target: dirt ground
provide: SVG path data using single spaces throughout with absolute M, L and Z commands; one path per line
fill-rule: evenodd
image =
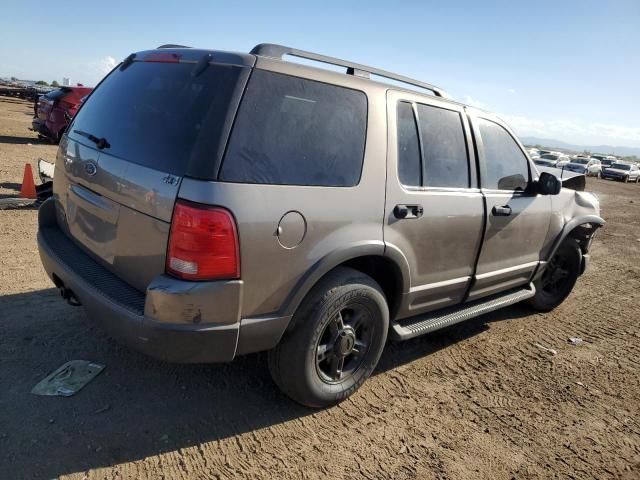
M 91 323 L 82 310 L 62 303 L 40 265 L 35 240 L 37 226 L 35 209 L 0 211 L 0 478 L 152 479 L 197 478 L 373 478 L 416 479 L 607 478 L 640 479 L 640 186 L 589 179 L 587 188 L 600 196 L 607 225 L 594 242 L 592 264 L 567 301 L 550 314 L 535 314 L 520 305 L 494 313 L 440 333 L 387 347 L 376 373 L 353 398 L 324 412 L 306 409 L 286 399 L 269 380 L 265 355 L 250 355 L 222 365 L 172 365 L 156 362 L 116 344 Z M 38 157 L 54 159 L 56 147 L 39 142 L 30 130 L 31 104 L 0 98 L 0 196 L 11 195 L 19 186 L 25 161 L 35 165 Z M 50 372 L 70 359 L 86 359 L 105 364 L 107 369 L 74 398 L 32 396 L 31 387 Z M 588 341 L 580 346 L 569 345 L 567 339 L 576 335 Z M 555 355 L 535 344 L 557 350 Z

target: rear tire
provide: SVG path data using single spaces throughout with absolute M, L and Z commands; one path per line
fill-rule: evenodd
M 528 302 L 530 306 L 536 310 L 543 312 L 551 311 L 563 302 L 571 292 L 580 274 L 580 269 L 582 262 L 582 253 L 577 243 L 571 239 L 561 245 L 551 260 L 547 265 L 542 275 L 534 284 L 536 288 L 536 294 Z
M 339 403 L 354 393 L 372 373 L 377 364 L 385 344 L 389 325 L 389 313 L 386 299 L 379 285 L 370 277 L 356 270 L 344 267 L 338 267 L 321 280 L 305 298 L 294 315 L 292 331 L 287 332 L 276 348 L 269 352 L 268 359 L 270 373 L 274 381 L 284 393 L 297 402 L 310 407 L 325 407 Z

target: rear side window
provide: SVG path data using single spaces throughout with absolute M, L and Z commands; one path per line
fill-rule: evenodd
M 423 148 L 423 182 L 425 186 L 457 188 L 469 188 L 469 175 L 467 153 L 462 121 L 460 114 L 454 111 L 436 107 L 418 104 L 418 116 Z
M 93 147 L 86 134 L 106 139 L 110 146 L 103 152 L 141 165 L 176 175 L 184 175 L 195 164 L 212 171 L 218 143 L 224 135 L 224 122 L 231 103 L 236 97 L 236 88 L 248 74 L 248 69 L 226 65 L 210 65 L 198 75 L 192 75 L 195 65 L 184 63 L 134 62 L 124 70 L 116 69 L 105 79 L 87 100 L 76 116 L 69 130 L 69 137 Z
M 484 150 L 484 176 L 481 180 L 484 188 L 504 190 L 525 190 L 529 180 L 529 172 L 528 161 L 524 154 L 510 134 L 502 127 L 495 123 L 484 119 L 477 119 Z
M 356 185 L 359 181 L 362 169 L 366 132 L 367 102 L 365 94 L 359 91 L 276 73 L 260 70 L 254 70 L 238 112 L 220 174 L 220 180 L 232 182 L 286 185 L 331 186 L 347 187 Z
M 415 118 L 411 104 L 407 102 L 399 102 L 397 110 L 398 173 L 401 184 L 408 186 L 421 186 L 422 182 L 421 171 L 421 162 L 418 132 Z

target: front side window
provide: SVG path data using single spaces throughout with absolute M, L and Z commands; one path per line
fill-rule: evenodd
M 528 161 L 516 142 L 504 128 L 493 122 L 483 119 L 476 119 L 479 129 L 484 149 L 484 175 L 481 179 L 483 188 L 505 190 L 524 191 L 528 185 L 529 177 Z
M 356 185 L 359 181 L 362 170 L 366 132 L 367 110 L 367 98 L 363 92 L 310 80 L 262 70 L 255 70 L 249 82 L 236 119 L 219 177 L 223 181 L 246 183 L 345 187 Z

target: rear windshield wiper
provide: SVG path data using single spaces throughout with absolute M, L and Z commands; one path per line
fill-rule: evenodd
M 105 137 L 99 138 L 89 133 L 80 130 L 74 129 L 73 132 L 78 134 L 87 138 L 91 141 L 96 144 L 97 148 L 100 149 L 109 148 L 110 146 Z

